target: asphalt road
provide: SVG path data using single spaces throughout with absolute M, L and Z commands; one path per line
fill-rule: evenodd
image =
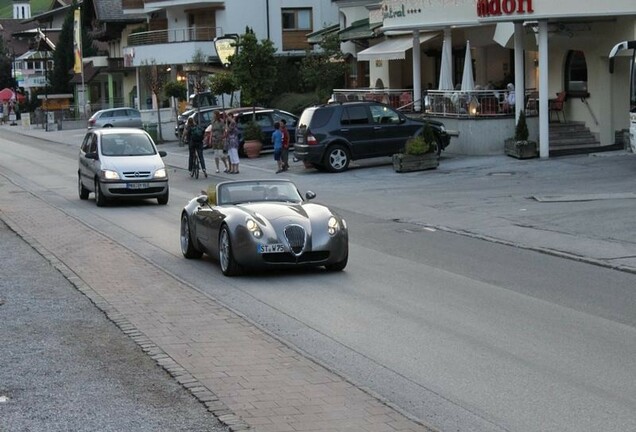
M 190 262 L 180 259 L 176 238 L 179 204 L 196 193 L 206 181 L 191 181 L 177 167 L 172 170 L 171 204 L 164 208 L 149 202 L 95 209 L 93 201 L 80 203 L 76 198 L 73 153 L 60 147 L 50 148 L 39 142 L 27 147 L 6 146 L 4 171 L 21 185 L 173 274 L 183 278 L 321 362 L 415 416 L 443 430 L 627 431 L 636 429 L 636 396 L 630 383 L 636 381 L 634 315 L 636 301 L 634 273 L 612 270 L 614 266 L 634 263 L 631 218 L 634 201 L 610 195 L 629 192 L 631 182 L 618 178 L 630 169 L 625 159 L 589 161 L 578 157 L 558 164 L 509 164 L 449 162 L 448 167 L 428 175 L 397 176 L 381 164 L 335 176 L 296 169 L 290 174 L 302 188 L 317 190 L 320 200 L 336 207 L 346 216 L 352 231 L 351 262 L 343 274 L 303 273 L 271 274 L 227 280 L 219 276 L 218 268 L 208 259 Z M 273 176 L 273 160 L 244 161 L 243 173 L 252 176 Z M 184 161 L 184 149 L 172 148 L 168 159 L 175 168 Z M 608 175 L 590 177 L 591 168 Z M 556 199 L 547 204 L 530 196 Z M 589 193 L 602 193 L 602 199 L 590 199 Z

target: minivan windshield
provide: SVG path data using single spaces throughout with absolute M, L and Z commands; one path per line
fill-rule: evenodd
M 101 153 L 105 156 L 138 156 L 151 155 L 155 154 L 155 149 L 149 138 L 143 134 L 111 134 L 102 136 L 101 143 Z

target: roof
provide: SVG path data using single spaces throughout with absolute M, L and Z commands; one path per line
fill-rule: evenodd
M 375 37 L 382 33 L 379 29 L 383 26 L 381 22 L 370 24 L 368 18 L 353 22 L 350 26 L 338 32 L 339 38 L 342 41 L 346 41 L 358 39 L 367 39 Z
M 321 43 L 326 36 L 339 31 L 339 24 L 335 24 L 321 29 L 313 32 L 306 35 L 308 44 L 317 44 Z
M 132 22 L 130 23 L 145 21 L 148 17 L 144 14 L 124 14 L 122 4 L 122 0 L 93 0 L 92 3 L 94 4 L 95 14 L 98 20 L 102 22 Z
M 5 42 L 5 46 L 7 47 L 7 51 L 12 54 L 21 55 L 29 50 L 29 41 L 13 38 L 13 34 L 22 32 L 31 27 L 23 23 L 19 20 L 11 19 L 0 19 L 0 34 Z

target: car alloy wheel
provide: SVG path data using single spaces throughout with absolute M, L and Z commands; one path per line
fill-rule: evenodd
M 219 262 L 221 267 L 222 273 L 226 276 L 230 276 L 238 274 L 239 268 L 236 262 L 233 257 L 232 251 L 231 238 L 230 240 L 229 230 L 227 226 L 223 226 L 219 238 Z
M 350 158 L 349 157 L 347 149 L 341 145 L 335 145 L 329 148 L 327 155 L 326 165 L 329 171 L 334 172 L 340 172 L 346 170 L 348 167 Z
M 190 230 L 188 214 L 184 213 L 181 218 L 180 233 L 180 244 L 182 253 L 185 257 L 189 259 L 196 258 L 200 258 L 203 254 L 195 248 L 193 244 L 192 237 Z

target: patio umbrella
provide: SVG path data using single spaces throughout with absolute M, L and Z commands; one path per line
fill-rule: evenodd
M 444 40 L 443 42 L 439 84 L 439 90 L 454 90 L 454 87 L 452 79 L 452 47 Z
M 464 92 L 468 92 L 473 91 L 475 87 L 473 75 L 472 58 L 470 48 L 470 43 L 471 42 L 467 41 L 466 46 L 466 52 L 465 56 L 463 74 L 461 86 L 461 90 Z
M 24 96 L 18 93 L 15 93 L 12 89 L 8 88 L 5 88 L 0 91 L 0 102 L 8 102 L 13 100 L 14 101 L 18 100 L 18 102 L 22 102 L 24 100 Z

